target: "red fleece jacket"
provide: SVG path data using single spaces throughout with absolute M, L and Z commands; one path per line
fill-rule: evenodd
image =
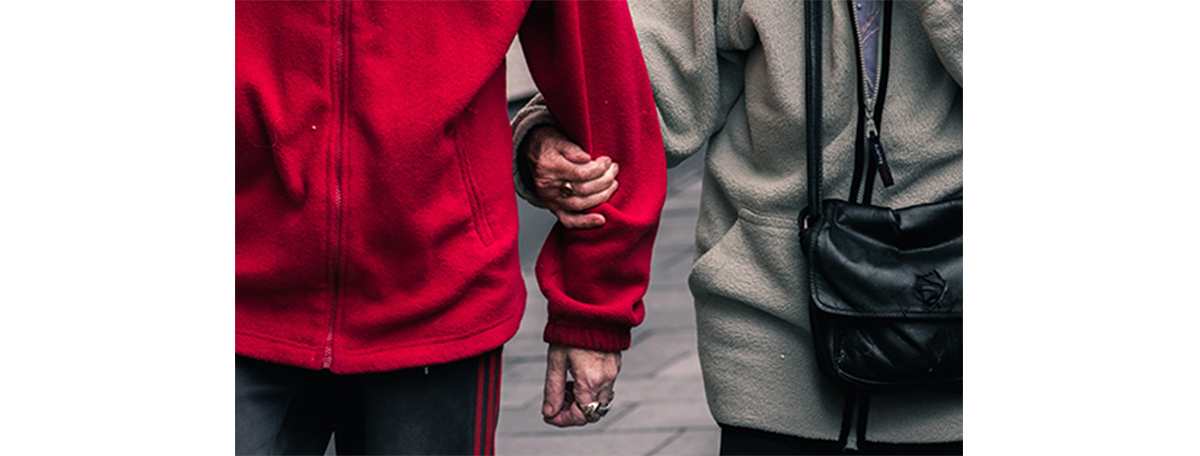
M 343 373 L 374 372 L 447 362 L 483 353 L 505 343 L 517 331 L 526 303 L 517 250 L 518 216 L 513 185 L 513 157 L 505 94 L 505 53 L 519 31 L 533 77 L 566 132 L 594 156 L 609 155 L 622 166 L 621 190 L 599 210 L 609 222 L 601 229 L 569 232 L 557 224 L 547 239 L 535 271 L 550 303 L 547 342 L 611 351 L 628 349 L 630 328 L 641 323 L 653 241 L 665 192 L 664 153 L 649 83 L 625 2 L 241 2 L 236 2 L 236 352 L 276 363 Z

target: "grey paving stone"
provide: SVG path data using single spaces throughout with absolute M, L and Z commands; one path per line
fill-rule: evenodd
M 664 211 L 663 219 L 660 223 L 660 230 L 656 233 L 655 244 L 655 254 L 668 250 L 691 247 L 695 242 L 696 208 L 671 211 Z M 670 217 L 668 216 L 681 211 L 686 215 Z
M 670 401 L 658 402 L 644 401 L 639 403 L 628 414 L 612 424 L 610 431 L 629 431 L 639 429 L 668 427 L 677 428 L 716 429 L 718 428 L 709 411 L 706 402 L 678 401 Z
M 548 435 L 561 429 L 544 423 L 540 409 L 540 399 L 535 406 L 520 408 L 501 408 L 497 429 L 497 441 L 502 437 L 540 435 L 544 433 Z
M 716 455 L 719 451 L 720 433 L 719 429 L 707 429 L 705 430 L 691 430 L 684 432 L 677 438 L 671 441 L 653 454 L 657 456 L 682 455 Z
M 668 430 L 652 432 L 613 434 L 569 434 L 497 437 L 496 447 L 497 455 L 644 455 L 664 446 L 669 440 L 676 436 L 677 432 Z
M 666 310 L 679 311 L 689 311 L 694 313 L 694 302 L 690 291 L 685 285 L 675 284 L 656 285 L 652 283 L 644 299 L 647 306 L 647 321 L 643 321 L 643 326 L 652 322 L 648 319 L 653 315 L 651 312 Z
M 686 287 L 687 279 L 692 267 L 694 256 L 694 245 L 687 248 L 680 248 L 674 251 L 658 254 L 652 259 L 651 272 L 651 286 L 666 283 L 674 283 Z
M 664 367 L 657 372 L 655 378 L 664 379 L 700 379 L 702 375 L 697 352 L 692 351 L 685 357 L 674 362 Z
M 546 370 L 544 358 L 535 361 L 531 357 L 531 361 L 521 362 L 510 362 L 505 364 L 503 372 L 502 385 L 507 384 L 532 383 L 544 383 Z
M 669 307 L 665 308 L 654 307 L 652 303 L 647 305 L 647 313 L 646 320 L 640 328 L 644 331 L 653 329 L 656 330 L 677 330 L 682 329 L 693 330 L 695 323 L 694 310 L 686 308 L 673 308 Z M 638 331 L 639 330 L 635 329 L 635 338 Z
M 542 339 L 542 335 L 547 319 L 546 301 L 543 298 L 538 300 L 530 299 L 527 300 L 526 309 L 520 328 L 514 338 L 526 337 L 540 342 Z M 544 351 L 544 347 L 540 350 Z
M 651 330 L 645 330 L 634 336 L 634 342 L 630 349 L 623 355 L 622 376 L 639 377 L 647 377 L 652 376 L 660 369 L 696 351 L 696 346 L 694 330 L 657 331 Z
M 670 377 L 632 378 L 619 377 L 614 388 L 616 396 L 613 404 L 614 412 L 632 404 L 641 404 L 647 402 L 679 402 L 704 403 L 706 399 L 702 379 L 698 377 L 690 378 Z M 669 426 L 674 423 L 666 422 L 662 426 Z
M 510 382 L 506 379 L 502 379 L 501 408 L 503 413 L 510 410 L 515 411 L 535 408 L 541 404 L 543 393 L 543 382 Z
M 504 347 L 503 352 L 506 361 L 511 357 L 523 356 L 541 354 L 544 356 L 548 345 L 541 339 L 541 329 L 535 331 L 528 331 L 524 333 L 519 332 L 515 337 L 507 342 Z

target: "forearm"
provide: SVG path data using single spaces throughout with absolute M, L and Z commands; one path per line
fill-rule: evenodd
M 595 158 L 606 155 L 621 166 L 621 188 L 609 201 L 594 209 L 608 220 L 603 227 L 589 230 L 565 230 L 561 224 L 552 229 L 537 260 L 536 271 L 540 286 L 548 301 L 549 318 L 544 336 L 551 343 L 604 351 L 620 351 L 629 347 L 629 330 L 644 319 L 643 298 L 649 279 L 650 257 L 666 188 L 664 154 L 652 95 L 626 4 L 614 2 L 534 2 L 521 36 L 530 71 L 542 92 L 545 105 L 564 134 Z

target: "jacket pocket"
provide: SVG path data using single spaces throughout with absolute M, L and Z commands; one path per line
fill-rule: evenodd
M 471 143 L 463 138 L 462 125 L 454 126 L 453 138 L 455 142 L 456 160 L 458 167 L 457 171 L 460 175 L 467 198 L 472 217 L 473 228 L 485 247 L 491 245 L 495 239 L 491 221 L 488 216 L 488 209 L 481 187 L 484 183 L 478 176 L 470 147 Z
M 807 306 L 808 284 L 806 274 L 801 273 L 806 264 L 800 249 L 798 223 L 795 219 L 764 215 L 744 208 L 739 210 L 736 221 L 711 249 L 697 259 L 689 276 L 689 285 L 697 301 L 701 302 L 710 295 L 716 295 L 767 313 L 806 330 L 809 326 Z

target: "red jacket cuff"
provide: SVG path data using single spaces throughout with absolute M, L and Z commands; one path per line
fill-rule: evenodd
M 600 351 L 616 352 L 627 350 L 631 344 L 631 335 L 629 330 L 613 330 L 567 326 L 551 322 L 546 325 L 544 332 L 544 341 L 548 343 Z

